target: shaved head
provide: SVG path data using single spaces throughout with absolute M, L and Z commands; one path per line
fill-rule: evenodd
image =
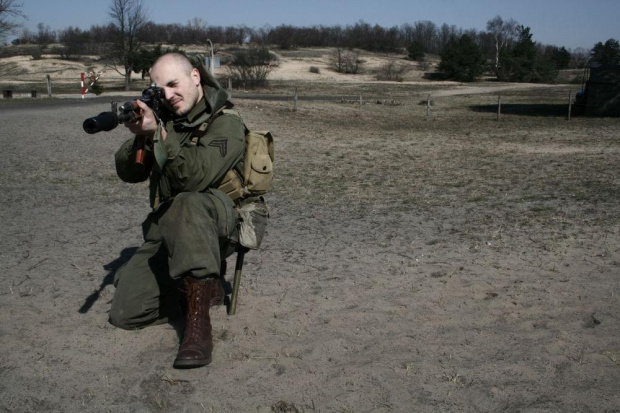
M 165 94 L 165 104 L 172 112 L 178 116 L 184 116 L 188 114 L 200 100 L 203 96 L 200 73 L 198 69 L 194 68 L 189 59 L 184 55 L 180 53 L 168 53 L 158 58 L 153 65 L 150 72 L 151 80 L 164 90 Z
M 157 69 L 157 66 L 162 65 L 167 65 L 171 64 L 174 65 L 183 72 L 189 74 L 194 67 L 188 58 L 183 54 L 174 52 L 176 53 L 168 53 L 161 56 L 156 60 L 151 69 L 151 73 L 152 72 Z

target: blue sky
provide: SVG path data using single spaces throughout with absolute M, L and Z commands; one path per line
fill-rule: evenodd
M 444 23 L 466 29 L 484 30 L 487 21 L 497 15 L 507 19 L 512 18 L 522 24 L 530 27 L 535 41 L 573 49 L 579 47 L 590 49 L 597 42 L 603 42 L 610 38 L 620 40 L 620 0 L 407 0 L 307 0 L 215 1 L 193 0 L 144 0 L 150 19 L 157 23 L 178 23 L 185 24 L 194 17 L 202 18 L 210 25 L 228 26 L 241 24 L 257 28 L 268 24 L 272 26 L 287 24 L 299 27 L 317 25 L 349 25 L 362 20 L 372 25 L 377 24 L 384 27 L 398 26 L 422 20 L 429 20 L 440 26 Z M 43 23 L 56 31 L 71 26 L 87 29 L 94 24 L 102 25 L 108 23 L 109 0 L 22 0 L 24 13 L 29 17 L 24 26 L 36 32 L 37 23 Z

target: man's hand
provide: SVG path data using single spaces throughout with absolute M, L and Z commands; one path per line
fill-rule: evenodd
M 137 116 L 138 119 L 134 121 L 124 123 L 125 126 L 133 133 L 137 135 L 141 135 L 152 138 L 157 130 L 158 126 L 157 118 L 154 113 L 145 103 L 140 100 L 136 100 L 136 103 L 139 108 Z M 161 137 L 165 140 L 165 136 Z M 165 135 L 165 132 L 161 134 Z

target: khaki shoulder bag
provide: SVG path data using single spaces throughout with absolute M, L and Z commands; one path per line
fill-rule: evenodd
M 273 169 L 274 155 L 274 140 L 272 134 L 268 131 L 251 131 L 244 124 L 245 130 L 245 149 L 243 175 L 243 183 L 234 168 L 228 171 L 218 188 L 227 194 L 234 200 L 245 197 L 253 197 L 264 195 L 269 189 L 273 180 L 274 173 Z M 222 114 L 232 114 L 239 116 L 238 112 L 228 109 L 223 109 Z

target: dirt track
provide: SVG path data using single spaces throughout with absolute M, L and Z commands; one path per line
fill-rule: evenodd
M 170 368 L 179 343 L 178 325 L 165 325 L 134 332 L 117 330 L 107 323 L 114 271 L 141 242 L 140 223 L 148 211 L 147 185 L 125 185 L 116 178 L 111 155 L 127 136 L 121 127 L 105 135 L 87 136 L 81 131 L 82 119 L 108 109 L 107 104 L 73 103 L 69 106 L 2 110 L 0 196 L 2 217 L 0 303 L 0 410 L 21 412 L 146 411 L 230 412 L 271 411 L 339 412 L 476 411 L 620 411 L 620 340 L 618 275 L 620 268 L 619 119 L 565 119 L 508 115 L 499 124 L 488 114 L 461 108 L 442 118 L 446 103 L 436 101 L 434 121 L 412 116 L 412 106 L 350 105 L 309 101 L 293 114 L 288 103 L 238 100 L 238 106 L 251 128 L 272 130 L 276 136 L 277 180 L 268 201 L 273 215 L 263 250 L 248 254 L 237 316 L 227 317 L 222 307 L 213 316 L 216 347 L 211 367 L 182 372 Z M 486 104 L 483 97 L 458 97 L 459 108 Z
M 483 87 L 479 86 L 465 86 L 443 90 L 434 91 L 430 96 L 434 98 L 462 95 L 479 94 L 488 94 L 506 91 L 540 88 L 553 87 L 555 85 L 522 83 L 520 84 L 513 84 L 501 86 L 487 86 Z

